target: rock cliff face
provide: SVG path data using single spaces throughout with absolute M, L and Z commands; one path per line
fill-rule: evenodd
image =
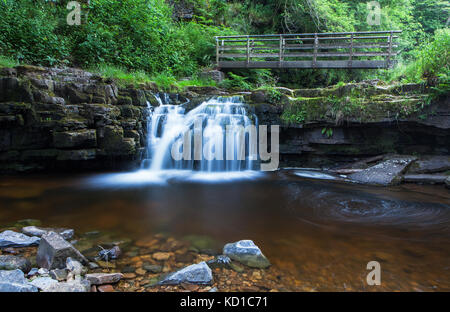
M 450 99 L 447 94 L 436 98 L 430 97 L 429 91 L 422 85 L 379 86 L 368 83 L 359 83 L 324 89 L 310 89 L 296 90 L 280 89 L 281 96 L 274 99 L 268 91 L 255 91 L 245 97 L 258 116 L 260 124 L 270 125 L 275 124 L 280 125 L 280 149 L 281 165 L 288 166 L 319 167 L 329 168 L 380 154 L 433 155 L 450 155 Z
M 155 101 L 150 91 L 131 88 L 120 88 L 112 82 L 84 71 L 73 69 L 53 69 L 30 66 L 21 66 L 11 69 L 0 69 L 0 171 L 11 172 L 47 169 L 77 170 L 82 169 L 111 169 L 135 165 L 145 145 L 145 134 L 147 107 L 147 101 Z
M 60 69 L 29 66 L 19 66 L 11 69 L 6 68 L 0 69 L 0 172 L 22 172 L 42 170 L 126 170 L 138 167 L 146 146 L 148 103 L 158 105 L 154 95 L 158 91 L 154 85 L 120 87 L 112 81 L 78 69 Z M 450 147 L 450 104 L 448 95 L 429 101 L 428 91 L 421 85 L 407 85 L 391 87 L 368 83 L 342 85 L 334 88 L 293 90 L 282 88 L 270 92 L 259 90 L 242 94 L 251 110 L 258 116 L 260 125 L 281 125 L 280 146 L 281 166 L 295 166 L 333 168 L 372 156 L 389 153 L 415 155 L 448 155 Z M 190 98 L 187 111 L 213 96 L 230 94 L 214 87 L 188 87 L 178 99 Z

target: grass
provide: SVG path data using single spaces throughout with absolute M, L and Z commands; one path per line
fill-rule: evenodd
M 90 72 L 97 73 L 103 77 L 113 79 L 120 85 L 130 85 L 128 84 L 137 85 L 143 83 L 147 83 L 152 82 L 151 78 L 143 71 L 137 71 L 131 72 L 124 69 L 120 67 L 113 66 L 105 64 L 101 64 L 93 68 L 89 69 Z
M 102 64 L 88 70 L 105 78 L 113 79 L 118 85 L 123 86 L 132 85 L 137 86 L 140 84 L 153 83 L 160 89 L 168 92 L 173 91 L 179 91 L 184 89 L 189 86 L 216 86 L 216 83 L 212 80 L 205 80 L 194 77 L 192 79 L 184 80 L 178 80 L 169 72 L 164 72 L 151 76 L 143 71 L 129 71 L 123 68 L 106 64 Z
M 0 55 L 0 67 L 7 67 L 9 68 L 14 67 L 19 65 L 19 62 L 18 62 L 12 58 Z

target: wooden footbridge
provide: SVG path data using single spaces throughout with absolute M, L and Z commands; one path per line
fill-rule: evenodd
M 274 35 L 260 35 L 220 36 L 216 37 L 216 59 L 217 67 L 222 68 L 310 68 L 335 69 L 370 69 L 391 68 L 395 62 L 394 58 L 398 53 L 394 51 L 398 46 L 395 42 L 401 30 L 384 31 L 327 33 L 284 34 Z

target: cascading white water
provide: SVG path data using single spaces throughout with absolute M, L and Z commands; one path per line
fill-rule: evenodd
M 149 107 L 148 126 L 147 159 L 143 161 L 143 169 L 148 169 L 152 171 L 159 171 L 173 169 L 196 170 L 206 172 L 226 172 L 252 170 L 256 160 L 255 153 L 250 153 L 249 134 L 241 130 L 248 126 L 257 124 L 256 116 L 248 113 L 240 97 L 217 97 L 203 103 L 186 114 L 183 106 L 170 104 L 170 100 L 167 95 L 162 96 L 158 95 L 156 97 L 160 105 L 153 110 Z M 200 132 L 201 136 L 201 159 L 195 156 L 195 146 L 190 153 L 190 159 L 174 160 L 171 152 L 175 144 L 188 136 L 189 142 L 194 145 L 196 141 L 194 128 L 201 126 Z M 183 147 L 180 153 L 185 152 Z

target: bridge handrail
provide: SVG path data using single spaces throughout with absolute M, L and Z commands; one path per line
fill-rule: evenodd
M 216 60 L 218 67 L 239 68 L 274 68 L 274 66 L 281 68 L 314 68 L 318 67 L 325 68 L 389 68 L 392 64 L 391 57 L 398 54 L 392 49 L 399 47 L 393 41 L 400 37 L 393 35 L 403 32 L 400 30 L 390 30 L 386 31 L 371 31 L 349 32 L 323 33 L 285 34 L 216 36 Z M 360 57 L 385 57 L 385 62 L 378 60 L 361 60 Z M 246 61 L 238 60 L 221 62 L 221 59 L 235 59 L 244 57 Z M 336 58 L 346 57 L 347 63 Z M 366 52 L 362 51 L 357 49 L 366 49 Z M 378 49 L 373 51 L 367 49 Z M 310 53 L 304 50 L 311 50 Z M 303 58 L 313 58 L 305 60 Z
M 255 35 L 240 35 L 218 36 L 213 37 L 219 39 L 222 38 L 241 38 L 252 37 L 250 38 L 257 37 L 277 37 L 284 36 L 282 37 L 289 36 L 301 36 L 299 35 L 307 36 L 311 36 L 340 35 L 348 35 L 355 34 L 353 35 L 366 34 L 383 34 L 398 33 L 402 33 L 402 30 L 394 30 L 390 31 L 367 31 L 351 32 L 347 32 L 325 33 L 310 33 L 288 34 L 277 34 Z

